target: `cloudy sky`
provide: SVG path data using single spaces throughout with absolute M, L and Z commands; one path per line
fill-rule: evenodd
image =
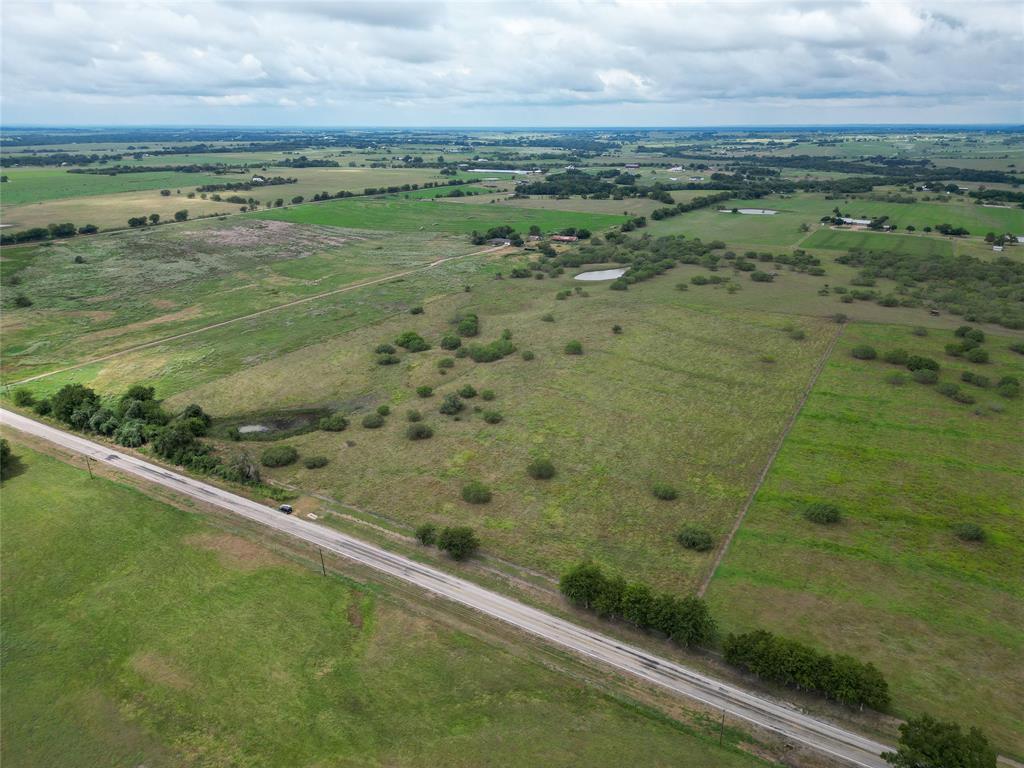
M 1024 122 L 1024 4 L 1020 0 L 928 1 L 702 2 L 492 2 L 257 0 L 242 2 L 26 2 L 2 2 L 2 120 L 4 124 L 151 124 L 473 126 L 810 124 L 900 122 L 935 123 Z

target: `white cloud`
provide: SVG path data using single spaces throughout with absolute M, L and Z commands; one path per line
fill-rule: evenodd
M 556 3 L 324 2 L 28 2 L 9 0 L 2 5 L 2 92 L 5 122 L 138 122 L 140 114 L 170 122 L 292 121 L 300 104 L 302 121 L 316 123 L 476 124 L 583 123 L 860 122 L 883 120 L 1022 121 L 1020 64 L 1024 47 L 1020 4 L 1014 0 L 967 4 L 938 0 L 809 2 L 587 2 L 568 0 Z M 64 108 L 70 99 L 77 105 L 72 116 Z

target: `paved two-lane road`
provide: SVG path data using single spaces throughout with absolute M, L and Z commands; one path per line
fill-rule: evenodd
M 567 621 L 434 568 L 419 563 L 321 525 L 287 515 L 243 497 L 0 408 L 0 423 L 194 498 L 215 505 L 240 516 L 302 540 L 476 610 L 554 644 L 650 682 L 683 697 L 694 700 L 784 736 L 787 740 L 811 747 L 841 763 L 874 768 L 888 766 L 880 757 L 886 746 L 803 713 L 798 710 L 745 691 L 618 640 Z

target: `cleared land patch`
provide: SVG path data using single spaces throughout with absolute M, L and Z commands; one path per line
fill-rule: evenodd
M 984 345 L 993 361 L 982 366 L 944 355 L 943 346 L 954 339 L 952 332 L 932 331 L 926 338 L 912 335 L 909 327 L 851 324 L 826 367 L 708 591 L 708 598 L 729 631 L 762 627 L 874 662 L 889 679 L 897 713 L 926 711 L 983 728 L 1011 755 L 1024 752 L 1018 715 L 1024 708 L 1020 659 L 1024 651 L 1024 539 L 1021 535 L 1022 462 L 1019 444 L 1022 402 L 960 381 L 964 369 L 997 380 L 1006 375 L 1024 376 L 1024 358 L 1008 350 L 1009 338 L 990 335 Z M 940 361 L 940 382 L 956 383 L 978 401 L 973 405 L 961 404 L 907 378 L 900 386 L 889 381 L 901 366 L 852 358 L 851 349 L 866 343 L 881 353 L 898 347 Z M 825 527 L 805 521 L 800 510 L 813 501 L 826 501 L 842 508 L 842 523 Z M 955 525 L 976 522 L 988 535 L 984 544 L 957 539 Z
M 951 241 L 934 237 L 840 230 L 828 228 L 821 228 L 805 240 L 802 245 L 807 248 L 817 248 L 842 251 L 857 250 L 890 252 L 896 254 L 935 255 L 950 256 L 954 253 Z
M 722 747 L 662 718 L 588 689 L 585 685 L 388 602 L 386 594 L 298 567 L 226 568 L 215 553 L 188 541 L 220 534 L 196 517 L 151 500 L 133 489 L 83 472 L 17 445 L 22 473 L 3 482 L 4 644 L 1 757 L 10 765 L 138 766 L 350 764 L 479 766 L 493 764 L 497 754 L 501 765 L 621 765 L 626 758 L 640 765 L 747 767 L 763 764 L 731 746 Z

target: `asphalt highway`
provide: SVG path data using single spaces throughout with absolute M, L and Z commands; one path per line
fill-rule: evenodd
M 240 516 L 412 584 L 430 592 L 469 607 L 551 643 L 661 687 L 681 697 L 695 701 L 781 735 L 787 740 L 816 750 L 838 763 L 872 768 L 887 768 L 880 755 L 890 747 L 802 712 L 797 708 L 751 693 L 641 649 L 484 588 L 468 581 L 315 523 L 279 511 L 246 498 L 1 408 L 0 423 L 185 495 L 215 505 Z

